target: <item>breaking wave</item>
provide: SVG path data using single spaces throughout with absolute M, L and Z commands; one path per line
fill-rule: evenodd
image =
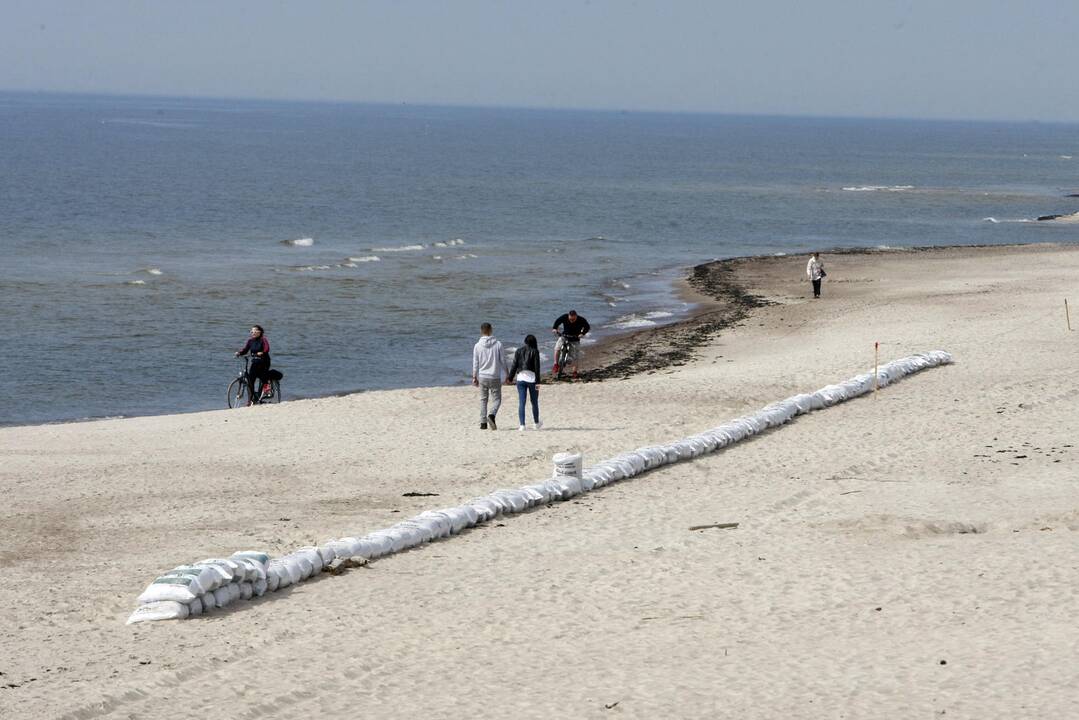
M 312 247 L 314 243 L 314 238 L 306 237 L 308 238 L 302 238 L 286 240 L 281 241 L 281 244 L 289 246 L 300 247 Z
M 916 186 L 909 185 L 878 186 L 874 185 L 872 186 L 851 186 L 841 188 L 845 191 L 854 192 L 900 192 L 914 190 Z
M 373 252 L 381 252 L 385 253 L 394 252 L 404 252 L 419 251 L 425 249 L 426 246 L 422 244 L 409 244 L 409 245 L 390 247 L 379 247 L 369 248 Z
M 640 314 L 635 313 L 622 316 L 606 326 L 615 329 L 634 329 L 655 326 L 661 324 L 656 321 L 668 318 L 673 317 L 674 313 L 667 311 L 653 311 Z

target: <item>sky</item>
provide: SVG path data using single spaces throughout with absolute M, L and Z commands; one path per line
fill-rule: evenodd
M 353 0 L 349 1 L 135 0 L 0 0 L 0 90 L 427 104 L 794 115 L 1058 121 L 1079 122 L 1079 1 L 1075 0 L 484 0 Z

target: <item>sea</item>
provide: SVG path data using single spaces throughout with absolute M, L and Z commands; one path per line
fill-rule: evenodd
M 674 288 L 691 266 L 718 258 L 834 249 L 1079 241 L 1079 226 L 1036 222 L 1036 216 L 1079 211 L 1079 126 L 1064 124 L 777 117 L 0 93 L 0 424 L 13 425 L 210 410 L 226 406 L 225 388 L 238 371 L 233 356 L 254 323 L 265 326 L 286 400 L 381 389 L 468 383 L 472 346 L 486 320 L 509 348 L 535 333 L 549 354 L 551 322 L 571 307 L 590 320 L 597 338 L 677 320 L 692 310 Z

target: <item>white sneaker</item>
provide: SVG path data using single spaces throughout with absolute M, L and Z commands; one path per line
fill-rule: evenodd
M 543 423 L 541 422 L 537 422 L 535 425 L 535 429 L 538 430 L 542 429 L 543 425 Z
M 525 431 L 526 428 L 525 425 L 521 425 L 518 427 L 518 431 Z

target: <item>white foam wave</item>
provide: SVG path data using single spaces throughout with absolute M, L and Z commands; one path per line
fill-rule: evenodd
M 328 270 L 332 269 L 332 266 L 323 264 L 320 265 L 295 266 L 289 269 L 300 272 L 308 272 L 317 271 Z
M 156 276 L 159 276 L 163 274 L 162 270 L 156 267 L 141 268 L 138 272 Z
M 358 256 L 348 257 L 347 261 L 351 263 L 381 262 L 381 258 L 376 255 L 371 255 L 367 256 Z
M 125 282 L 125 284 L 130 285 L 145 285 L 147 281 L 139 279 L 137 280 L 130 280 Z
M 999 224 L 1001 221 L 993 217 L 987 217 L 982 219 L 985 222 L 989 222 L 995 224 Z
M 308 237 L 306 238 L 302 238 L 286 240 L 281 241 L 281 244 L 298 247 L 309 247 L 313 246 L 314 242 L 313 238 Z
M 665 318 L 674 316 L 672 312 L 664 311 L 650 311 L 652 312 L 645 313 L 644 317 L 648 319 L 658 319 Z
M 465 243 L 463 239 L 458 238 L 453 240 L 447 241 L 440 241 L 433 243 L 433 247 L 443 248 L 461 245 L 464 245 Z
M 474 259 L 478 257 L 474 254 L 469 253 L 467 254 L 459 255 L 454 257 L 453 259 L 458 260 Z
M 851 186 L 841 188 L 845 191 L 856 192 L 898 192 L 914 190 L 916 186 L 908 185 L 878 186 Z
M 1060 159 L 1064 159 L 1068 160 L 1073 159 L 1073 156 L 1071 155 L 1059 155 Z
M 379 247 L 371 248 L 371 252 L 381 252 L 385 253 L 390 252 L 406 252 L 423 250 L 426 246 L 422 244 L 412 244 L 408 245 L 391 247 Z

